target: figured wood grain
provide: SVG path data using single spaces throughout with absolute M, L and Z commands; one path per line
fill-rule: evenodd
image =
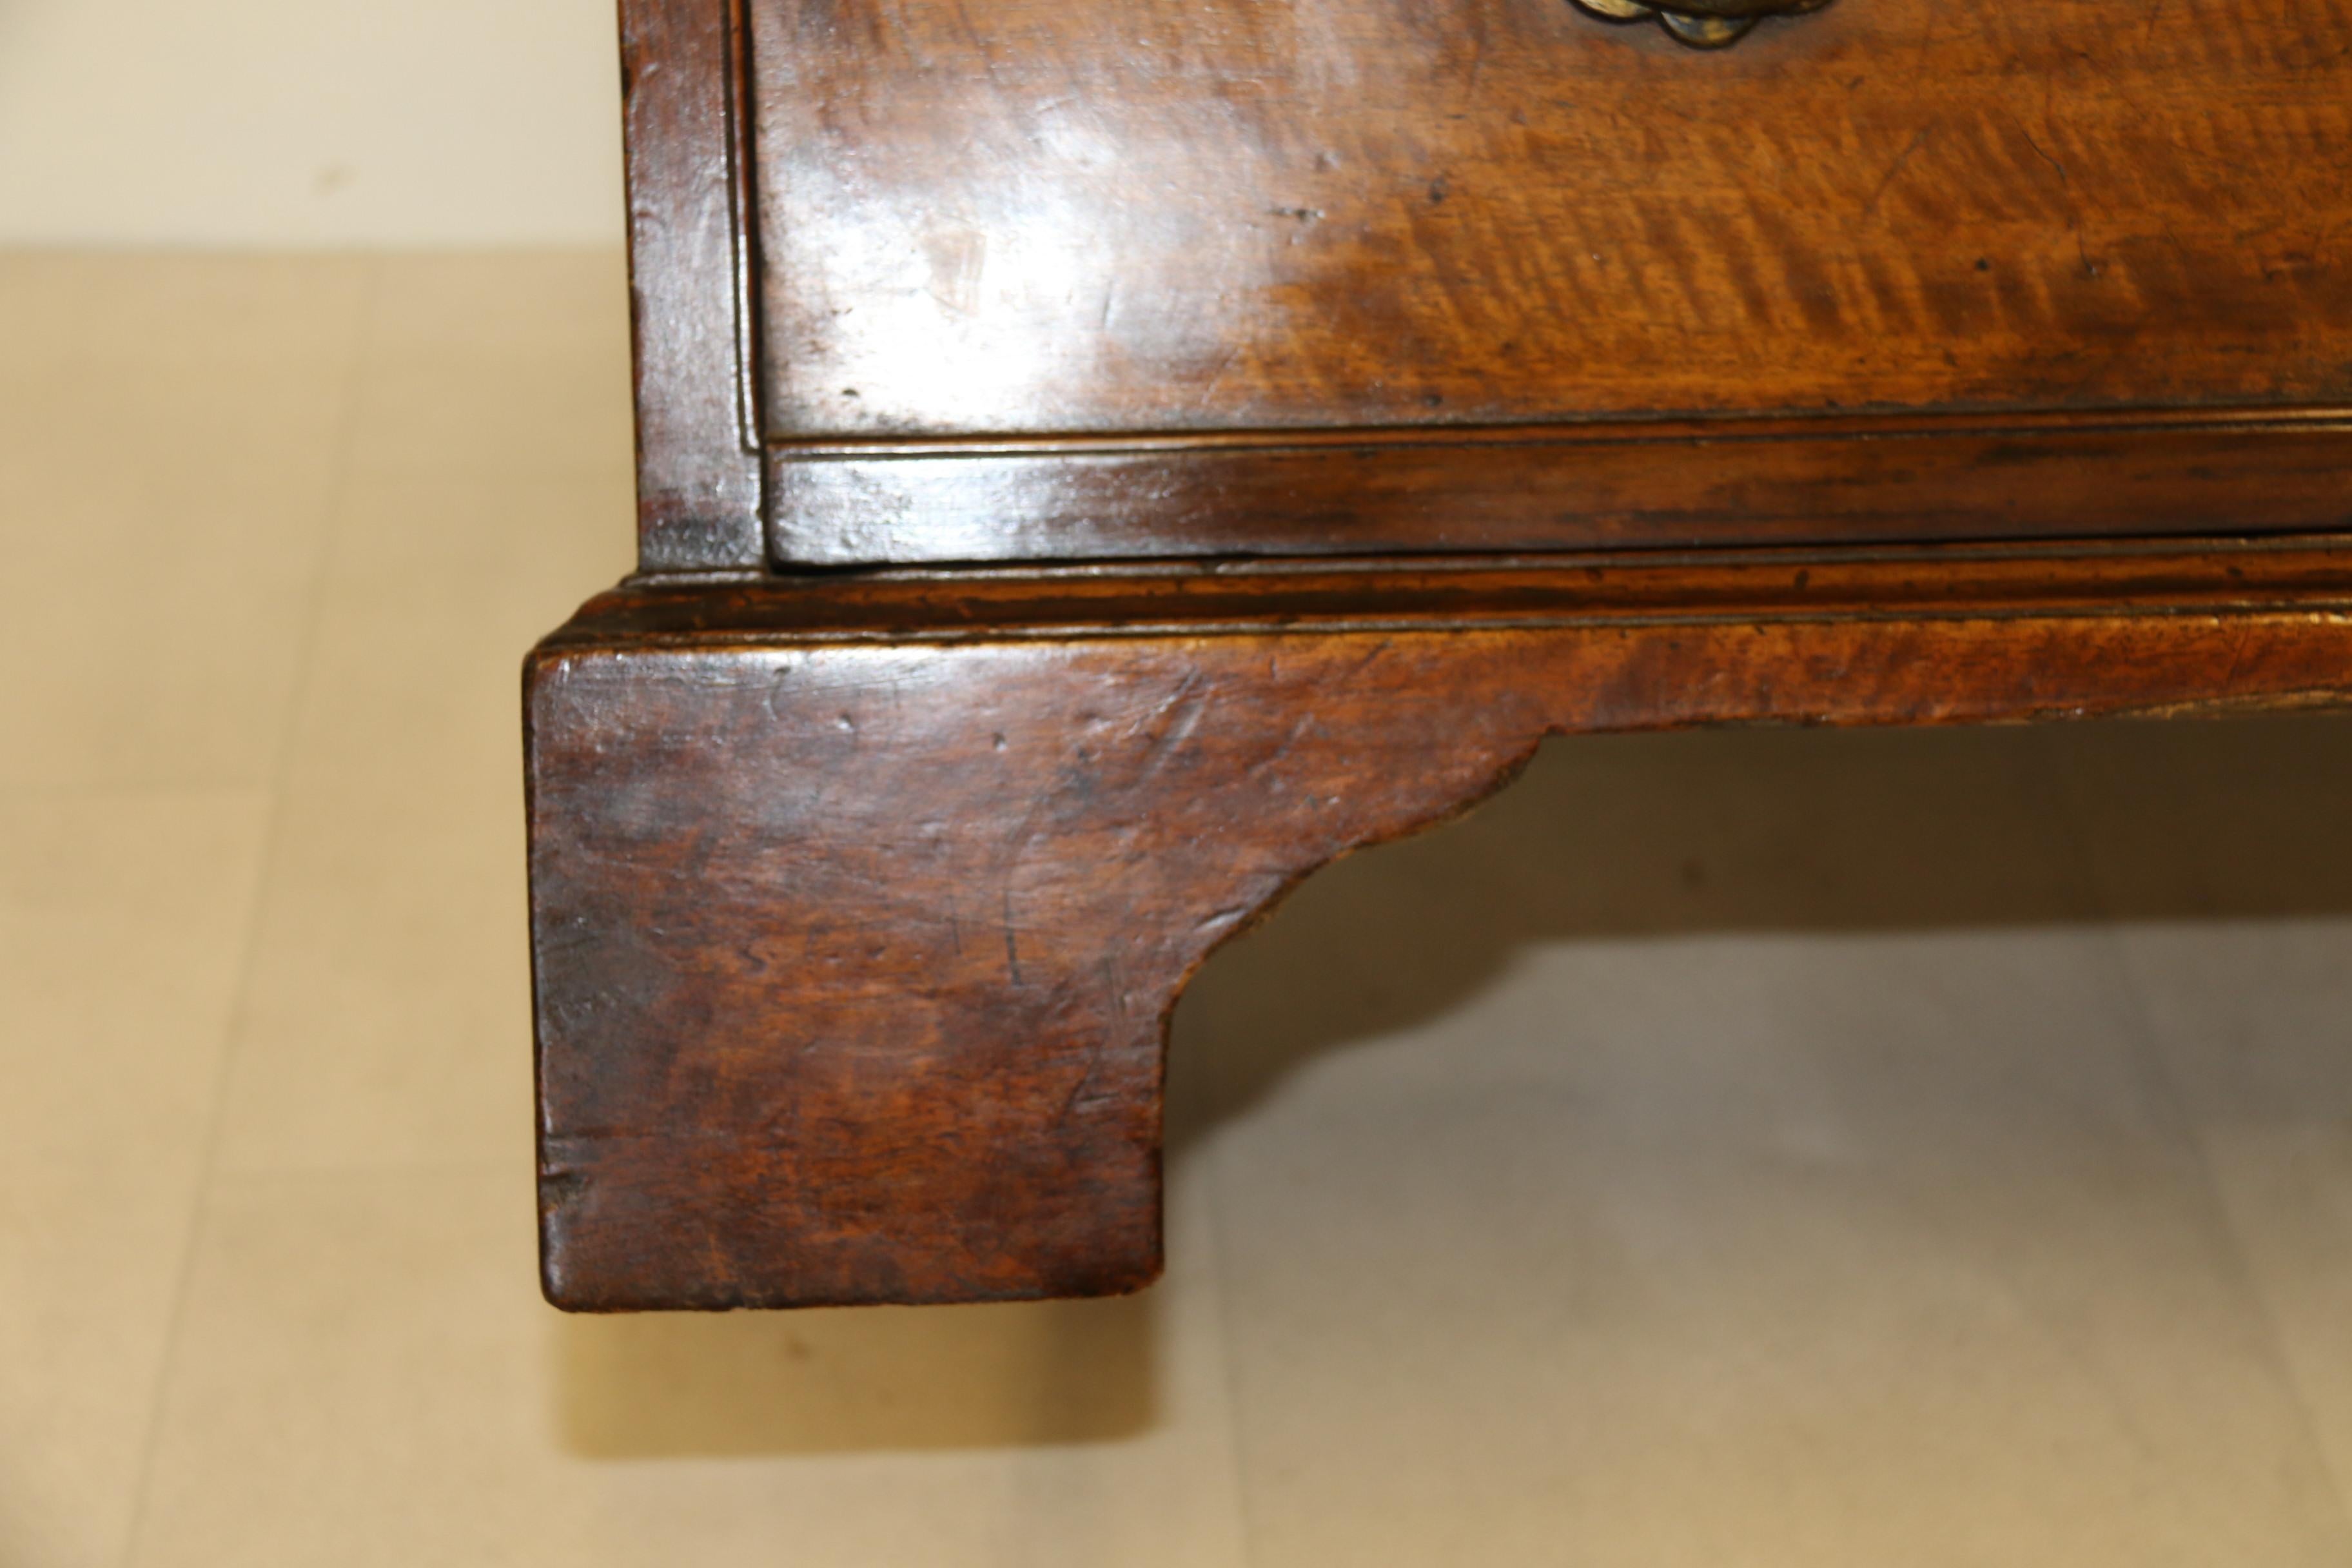
M 1544 735 L 1717 723 L 1927 723 L 2338 704 L 2352 689 L 2347 183 L 2352 0 L 2050 0 L 2000 5 L 1847 0 L 1709 58 L 1541 0 L 624 0 L 645 577 L 591 603 L 526 668 L 543 1275 L 551 1300 L 581 1310 L 980 1300 L 1132 1289 L 1159 1268 L 1159 1096 L 1166 1016 L 1192 968 L 1318 865 L 1454 812 L 1504 780 Z M 792 574 L 768 560 L 896 570 Z M 1228 557 L 1050 566 L 1056 558 Z
M 968 573 L 633 587 L 597 600 L 532 657 L 527 680 L 544 1286 L 557 1304 L 583 1310 L 960 1300 L 1129 1290 L 1158 1272 L 1161 1060 L 1167 1016 L 1192 968 L 1318 864 L 1447 815 L 1505 780 L 1544 735 L 1719 723 L 1922 723 L 2336 703 L 2352 689 L 2352 543 L 2082 551 L 1745 552 L 1685 558 Z
M 1559 0 L 752 0 L 771 436 L 1152 431 L 1570 420 L 1661 414 L 2342 404 L 2352 392 L 2351 3 L 2344 0 L 1866 1 L 1769 26 L 1721 54 L 1694 54 L 1654 28 L 1609 26 Z

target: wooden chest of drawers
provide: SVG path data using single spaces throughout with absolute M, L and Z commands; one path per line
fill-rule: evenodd
M 1157 1271 L 1160 1061 L 1165 1016 L 1194 965 L 1318 863 L 1444 816 L 1497 784 L 1546 733 L 1725 722 L 1930 722 L 2336 702 L 2352 679 L 2352 12 L 2341 0 L 2053 0 L 1964 7 L 1930 0 L 625 0 L 644 571 L 542 644 L 528 668 L 544 1259 L 551 1299 L 589 1309 L 972 1299 L 1133 1289 Z

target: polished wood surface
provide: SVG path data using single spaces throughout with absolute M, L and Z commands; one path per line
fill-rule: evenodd
M 1132 1289 L 1158 1269 L 1160 1065 L 1165 1018 L 1192 968 L 1319 863 L 1454 812 L 1502 781 L 1544 735 L 1719 723 L 1927 723 L 2337 704 L 2352 687 L 2352 0 L 2048 0 L 2001 5 L 1842 0 L 1701 53 L 1645 18 L 1612 24 L 1555 0 L 624 0 L 644 573 L 545 642 L 526 668 L 543 1270 L 551 1300 L 584 1310 L 962 1300 Z
M 2210 411 L 2092 416 L 1883 417 L 1861 426 L 1812 419 L 1746 420 L 1729 427 L 1690 422 L 1424 431 L 1376 440 L 1354 434 L 1133 441 L 976 443 L 958 450 L 835 447 L 772 452 L 768 474 L 779 555 L 792 562 L 830 563 L 1579 548 L 2203 533 L 2221 526 L 2252 531 L 2324 531 L 2352 527 L 2352 415 L 2230 416 Z
M 651 569 L 756 566 L 766 555 L 751 384 L 753 351 L 747 119 L 740 105 L 740 0 L 622 0 L 620 10 L 629 210 L 641 560 Z
M 757 116 L 770 540 L 779 559 L 811 563 L 1360 551 L 2323 529 L 2352 522 L 2338 487 L 2307 479 L 2345 467 L 2342 414 L 2352 383 L 2352 187 L 2337 172 L 2352 138 L 2352 15 L 2336 0 L 2203 0 L 2126 14 L 2107 0 L 1955 6 L 1934 0 L 1870 0 L 1768 24 L 1733 48 L 1700 55 L 1652 26 L 1611 26 L 1560 0 L 1020 0 L 977 9 L 919 0 L 749 0 Z M 2158 409 L 2209 426 L 2137 445 L 2020 420 L 2071 413 L 2105 429 Z M 1627 421 L 1681 421 L 1677 448 L 1624 440 Z M 1763 447 L 1752 422 L 1810 417 L 1808 439 Z M 1408 434 L 1500 430 L 1556 438 L 1433 444 Z M 1903 424 L 1943 414 L 1940 440 Z M 1347 444 L 1283 447 L 1308 432 Z
M 2108 0 L 1863 0 L 1769 26 L 1721 54 L 1688 51 L 1654 28 L 1611 26 L 1559 0 L 751 0 L 762 205 L 769 436 L 1059 433 L 1552 421 L 1659 414 L 2340 403 L 2352 394 L 2352 11 L 2340 0 L 2191 0 L 2127 8 Z
M 1166 1017 L 1193 967 L 1318 864 L 1453 813 L 1504 781 L 1545 734 L 1723 723 L 1913 723 L 2294 706 L 2341 700 L 2352 666 L 2352 548 L 2326 547 L 2025 552 L 1745 552 L 1696 559 L 916 574 L 870 582 L 654 585 L 601 598 L 533 657 L 529 681 L 544 1284 L 558 1304 L 585 1310 L 974 1300 L 1130 1289 L 1158 1271 L 1160 1083 Z

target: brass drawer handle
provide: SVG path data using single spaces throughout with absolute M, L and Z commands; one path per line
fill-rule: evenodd
M 1830 0 L 1573 0 L 1581 9 L 1614 20 L 1638 20 L 1654 17 L 1680 41 L 1702 48 L 1719 48 L 1737 41 L 1764 16 L 1801 14 L 1820 9 Z

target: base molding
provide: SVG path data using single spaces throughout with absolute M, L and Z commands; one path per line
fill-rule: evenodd
M 1546 735 L 1736 723 L 1933 723 L 2333 705 L 2352 692 L 2352 540 L 2063 546 L 929 572 L 845 577 L 644 581 L 599 597 L 531 654 L 526 671 L 544 1288 L 558 1306 L 587 1310 L 971 1300 L 1128 1291 L 1159 1272 L 1160 1069 L 1168 1015 L 1198 963 L 1320 864 L 1454 814 L 1505 782 Z

